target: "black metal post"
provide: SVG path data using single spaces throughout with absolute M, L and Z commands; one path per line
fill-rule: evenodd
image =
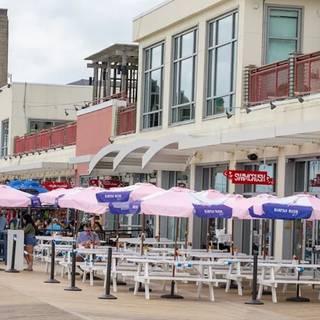
M 72 253 L 72 262 L 71 279 L 71 283 L 70 287 L 63 289 L 66 291 L 81 291 L 83 290 L 77 287 L 76 286 L 76 244 L 74 243 L 73 245 L 71 255 Z
M 287 298 L 286 301 L 291 302 L 310 302 L 310 299 L 305 297 L 300 296 L 300 286 L 298 283 L 296 286 L 296 296 L 294 297 Z M 298 282 L 300 279 L 300 271 L 298 268 L 298 273 L 297 278 Z M 299 265 L 300 263 L 300 259 L 298 263 Z
M 60 283 L 60 281 L 56 280 L 55 277 L 55 257 L 56 253 L 55 248 L 55 242 L 54 238 L 51 242 L 51 259 L 50 274 L 50 278 L 44 283 Z
M 117 299 L 118 298 L 110 294 L 111 278 L 112 259 L 112 249 L 110 246 L 108 249 L 108 250 L 107 270 L 105 271 L 107 272 L 106 277 L 107 275 L 105 290 L 105 294 L 99 297 L 99 299 L 109 299 L 109 300 L 113 299 Z
M 254 252 L 253 257 L 253 271 L 252 290 L 252 298 L 250 301 L 246 302 L 245 303 L 245 304 L 258 305 L 263 305 L 264 303 L 259 300 L 257 300 L 257 282 L 258 264 L 258 252 Z
M 15 269 L 15 264 L 16 248 L 16 243 L 17 239 L 16 235 L 13 235 L 13 242 L 12 249 L 11 264 L 11 268 L 7 270 L 6 271 L 6 272 L 11 273 L 19 273 L 19 271 Z

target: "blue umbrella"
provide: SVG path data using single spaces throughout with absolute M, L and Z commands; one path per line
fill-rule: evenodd
M 16 189 L 28 192 L 29 193 L 35 193 L 37 194 L 47 192 L 47 189 L 46 189 L 40 185 L 37 181 L 29 180 L 12 180 L 8 185 Z

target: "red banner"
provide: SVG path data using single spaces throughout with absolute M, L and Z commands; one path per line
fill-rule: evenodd
M 48 190 L 49 191 L 57 189 L 62 188 L 68 189 L 72 187 L 70 183 L 68 182 L 62 182 L 50 181 L 46 181 L 42 183 L 42 186 Z
M 121 181 L 112 179 L 108 180 L 110 179 L 101 180 L 97 179 L 90 179 L 89 181 L 89 185 L 91 186 L 95 186 L 103 188 L 108 189 L 115 187 L 119 187 L 123 186 Z
M 273 178 L 269 176 L 267 171 L 257 171 L 235 170 L 224 170 L 224 175 L 235 184 L 252 184 L 257 185 L 255 184 L 264 185 L 273 185 L 275 182 Z

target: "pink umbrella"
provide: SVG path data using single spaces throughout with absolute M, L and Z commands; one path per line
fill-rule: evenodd
M 250 198 L 243 198 L 243 200 L 238 202 L 238 209 L 236 212 L 235 216 L 239 219 L 253 219 L 249 213 L 249 209 L 252 208 L 254 213 L 257 215 L 259 215 L 263 214 L 263 204 L 273 202 L 277 200 L 278 199 L 277 197 L 270 194 L 259 194 Z
M 76 188 L 69 189 L 61 188 L 57 189 L 44 193 L 39 194 L 39 197 L 42 205 L 56 205 L 59 198 L 67 194 L 73 194 L 78 192 L 79 191 L 84 189 L 85 188 L 78 187 Z
M 85 188 L 68 193 L 58 199 L 58 205 L 62 208 L 70 208 L 82 211 L 89 213 L 98 214 L 104 214 L 107 210 L 107 204 L 98 202 L 96 196 L 97 193 L 104 191 L 104 189 L 97 187 L 89 187 Z
M 195 192 L 189 189 L 177 187 L 174 187 L 166 191 L 161 191 L 146 198 L 142 199 L 141 208 L 141 213 L 148 215 L 162 216 L 177 217 L 191 217 L 193 213 L 193 203 L 195 200 L 194 196 Z
M 0 207 L 7 208 L 23 208 L 31 206 L 33 204 L 32 201 L 33 198 L 38 198 L 29 194 L 16 189 L 10 187 L 6 185 L 0 185 Z

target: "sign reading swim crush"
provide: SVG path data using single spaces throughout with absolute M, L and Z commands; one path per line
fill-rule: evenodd
M 236 170 L 225 170 L 224 172 L 224 176 L 225 176 L 235 184 L 250 184 L 269 185 L 273 185 L 275 182 L 273 178 L 269 176 L 267 171 L 258 171 Z
M 195 215 L 202 218 L 225 218 L 227 219 L 232 217 L 232 208 L 229 207 L 225 205 L 211 205 L 193 204 L 194 208 Z
M 116 191 L 107 191 L 103 192 L 100 192 L 96 194 L 97 201 L 100 202 L 106 203 L 119 202 L 125 202 L 129 200 L 129 198 L 131 191 L 120 191 L 122 192 Z
M 268 203 L 263 205 L 263 208 L 264 214 L 260 217 L 263 218 L 271 219 L 288 220 L 309 219 L 312 213 L 313 209 L 312 207 L 308 206 L 289 205 L 285 204 L 272 203 Z

